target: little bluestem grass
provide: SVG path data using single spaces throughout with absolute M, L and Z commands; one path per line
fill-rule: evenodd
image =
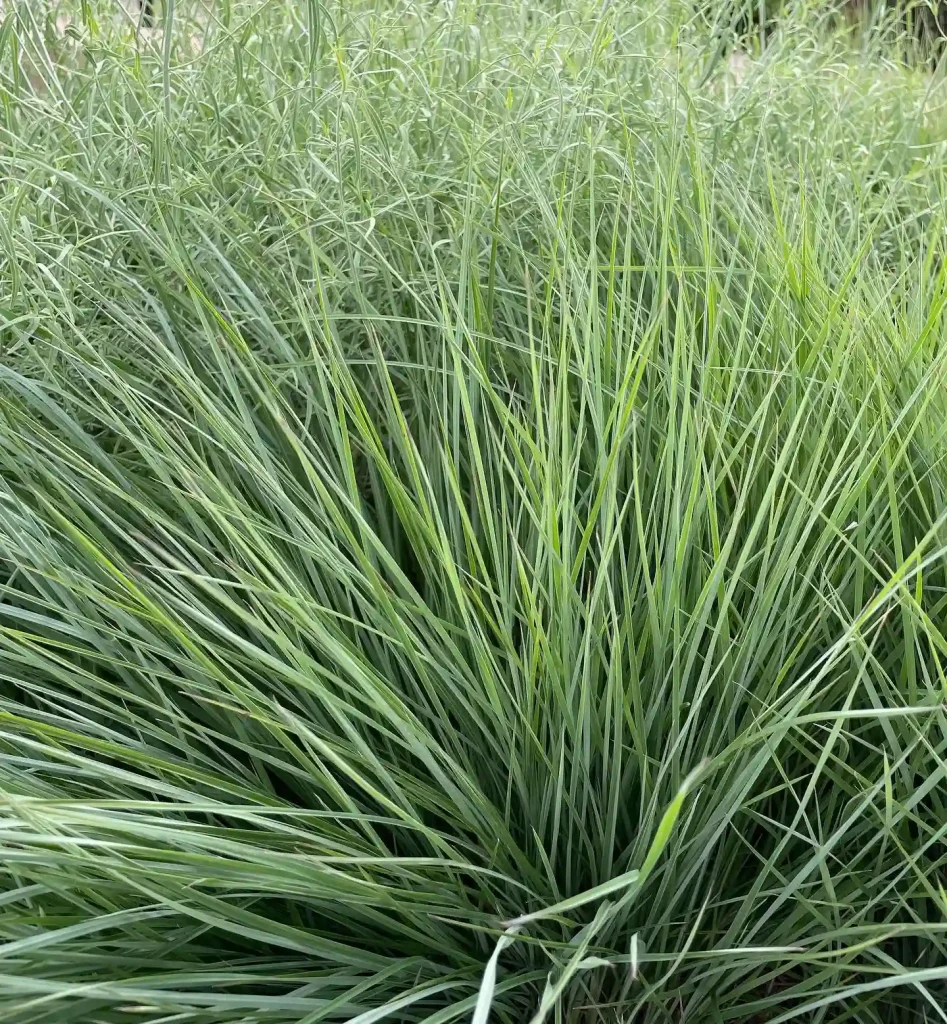
M 52 9 L 5 3 L 0 51 L 0 1020 L 12 1024 L 623 1021 L 645 1023 L 945 1021 L 947 529 L 942 78 L 887 59 L 882 40 L 855 41 L 795 12 L 797 37 L 777 42 L 737 80 L 690 4 L 226 3 L 207 9 L 181 2 L 157 8 L 153 33 L 101 2 Z

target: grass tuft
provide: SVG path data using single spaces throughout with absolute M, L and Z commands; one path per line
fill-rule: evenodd
M 5 1024 L 286 1024 L 473 1021 L 680 1024 L 947 1020 L 947 862 L 947 390 L 943 73 L 895 62 L 882 35 L 859 35 L 793 6 L 788 28 L 735 74 L 691 4 L 289 3 L 157 4 L 153 31 L 103 0 L 48 6 L 5 2 L 0 44 L 0 1012 Z

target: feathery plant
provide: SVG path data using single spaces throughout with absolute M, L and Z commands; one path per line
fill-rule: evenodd
M 0 38 L 0 344 L 0 1019 L 11 1024 L 302 1024 L 389 1021 L 866 1022 L 947 1020 L 945 634 L 947 591 L 943 87 L 941 79 L 800 23 L 795 47 L 775 46 L 736 83 L 689 4 L 255 3 L 157 5 L 154 33 L 90 0 L 67 9 L 6 3 Z

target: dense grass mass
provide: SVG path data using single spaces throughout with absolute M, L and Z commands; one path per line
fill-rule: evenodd
M 141 33 L 106 0 L 51 9 L 6 0 L 0 40 L 0 1019 L 7 1024 L 295 1024 L 392 1022 L 881 1023 L 947 1020 L 947 716 L 947 390 L 943 73 L 895 63 L 884 34 L 856 32 L 795 5 L 762 57 L 733 73 L 706 11 L 685 3 L 607 3 L 223 2 L 208 15 L 184 0 L 155 7 L 159 28 Z

